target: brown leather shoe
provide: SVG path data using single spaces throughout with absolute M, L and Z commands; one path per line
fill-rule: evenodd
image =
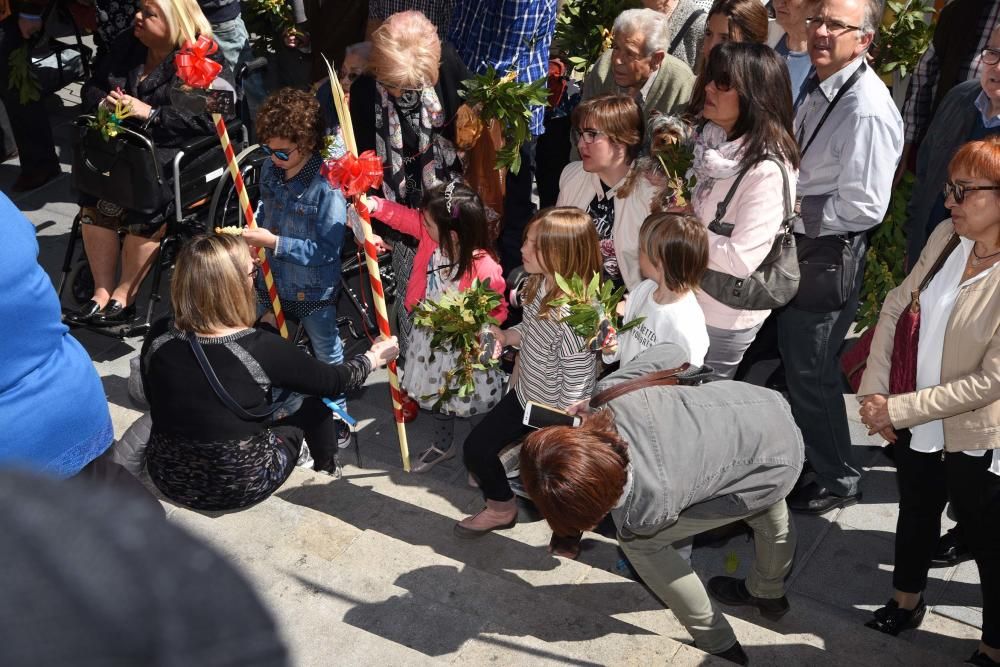
M 38 188 L 52 180 L 62 173 L 58 164 L 50 167 L 29 171 L 23 169 L 11 189 L 15 192 L 26 192 Z

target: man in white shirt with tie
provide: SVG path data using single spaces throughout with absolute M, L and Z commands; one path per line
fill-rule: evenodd
M 880 0 L 823 0 L 816 5 L 807 21 L 808 50 L 816 72 L 811 91 L 798 109 L 794 125 L 802 154 L 798 183 L 802 221 L 796 228 L 800 260 L 809 256 L 810 262 L 801 264 L 802 280 L 797 298 L 778 314 L 779 347 L 786 370 L 789 398 L 795 419 L 803 433 L 807 457 L 814 475 L 800 479 L 800 484 L 787 500 L 790 510 L 817 514 L 856 503 L 860 498 L 860 468 L 853 457 L 839 365 L 839 349 L 855 317 L 863 274 L 868 230 L 881 223 L 888 206 L 894 172 L 902 150 L 904 125 L 887 88 L 864 60 L 883 16 Z

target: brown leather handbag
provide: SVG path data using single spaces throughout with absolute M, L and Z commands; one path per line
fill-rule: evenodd
M 617 384 L 593 396 L 590 400 L 589 405 L 591 409 L 595 408 L 630 392 L 654 386 L 666 386 L 677 385 L 694 386 L 704 383 L 712 374 L 712 369 L 706 366 L 692 367 L 690 363 L 685 362 L 681 366 L 651 373 Z

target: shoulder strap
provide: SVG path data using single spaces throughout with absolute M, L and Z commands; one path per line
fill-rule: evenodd
M 718 204 L 715 217 L 708 225 L 708 229 L 714 233 L 726 236 L 731 236 L 733 229 L 733 224 L 721 223 L 726 213 L 729 205 L 746 173 L 759 163 L 755 163 L 746 167 L 740 172 L 724 199 Z M 783 205 L 784 211 L 783 224 L 792 217 L 793 212 L 788 175 L 784 166 L 780 160 L 773 156 L 767 155 L 762 161 L 768 160 L 774 162 L 779 168 L 783 181 Z
M 804 155 L 815 139 L 819 131 L 837 104 L 846 93 L 860 78 L 863 72 L 868 68 L 864 60 L 840 89 L 837 94 L 828 106 L 814 129 L 805 145 L 801 150 L 800 154 L 800 158 Z
M 919 285 L 918 290 L 920 292 L 924 291 L 932 279 L 939 271 L 950 255 L 960 242 L 960 238 L 957 233 L 953 233 L 932 266 Z
M 257 421 L 268 418 L 278 409 L 279 405 L 275 405 L 265 412 L 261 413 L 250 412 L 238 404 L 222 385 L 210 364 L 194 332 L 187 332 L 186 337 L 202 370 L 213 390 L 226 407 L 243 420 L 250 421 Z
M 591 408 L 595 408 L 630 392 L 653 386 L 688 385 L 696 385 L 706 381 L 713 371 L 707 366 L 692 367 L 690 363 L 685 362 L 682 366 L 646 374 L 637 378 L 619 383 L 593 396 L 590 400 L 589 404 Z
M 669 46 L 668 53 L 672 53 L 680 44 L 690 28 L 692 27 L 694 22 L 705 12 L 702 8 L 698 8 L 690 14 L 681 27 L 675 35 Z
M 763 159 L 774 162 L 777 165 L 782 176 L 783 186 L 784 218 L 783 223 L 793 216 L 793 208 L 788 175 L 784 163 L 774 156 L 768 155 Z

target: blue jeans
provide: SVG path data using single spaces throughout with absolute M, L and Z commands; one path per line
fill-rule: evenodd
M 331 305 L 314 312 L 301 320 L 301 324 L 308 335 L 315 355 L 318 360 L 328 364 L 338 364 L 343 362 L 343 344 L 339 334 L 336 305 Z M 342 395 L 334 398 L 335 402 L 342 408 L 346 408 L 346 397 Z
M 252 59 L 253 57 L 249 41 L 249 36 L 242 18 L 238 15 L 235 19 L 212 25 L 213 37 L 218 44 L 225 65 L 236 75 L 239 65 Z

